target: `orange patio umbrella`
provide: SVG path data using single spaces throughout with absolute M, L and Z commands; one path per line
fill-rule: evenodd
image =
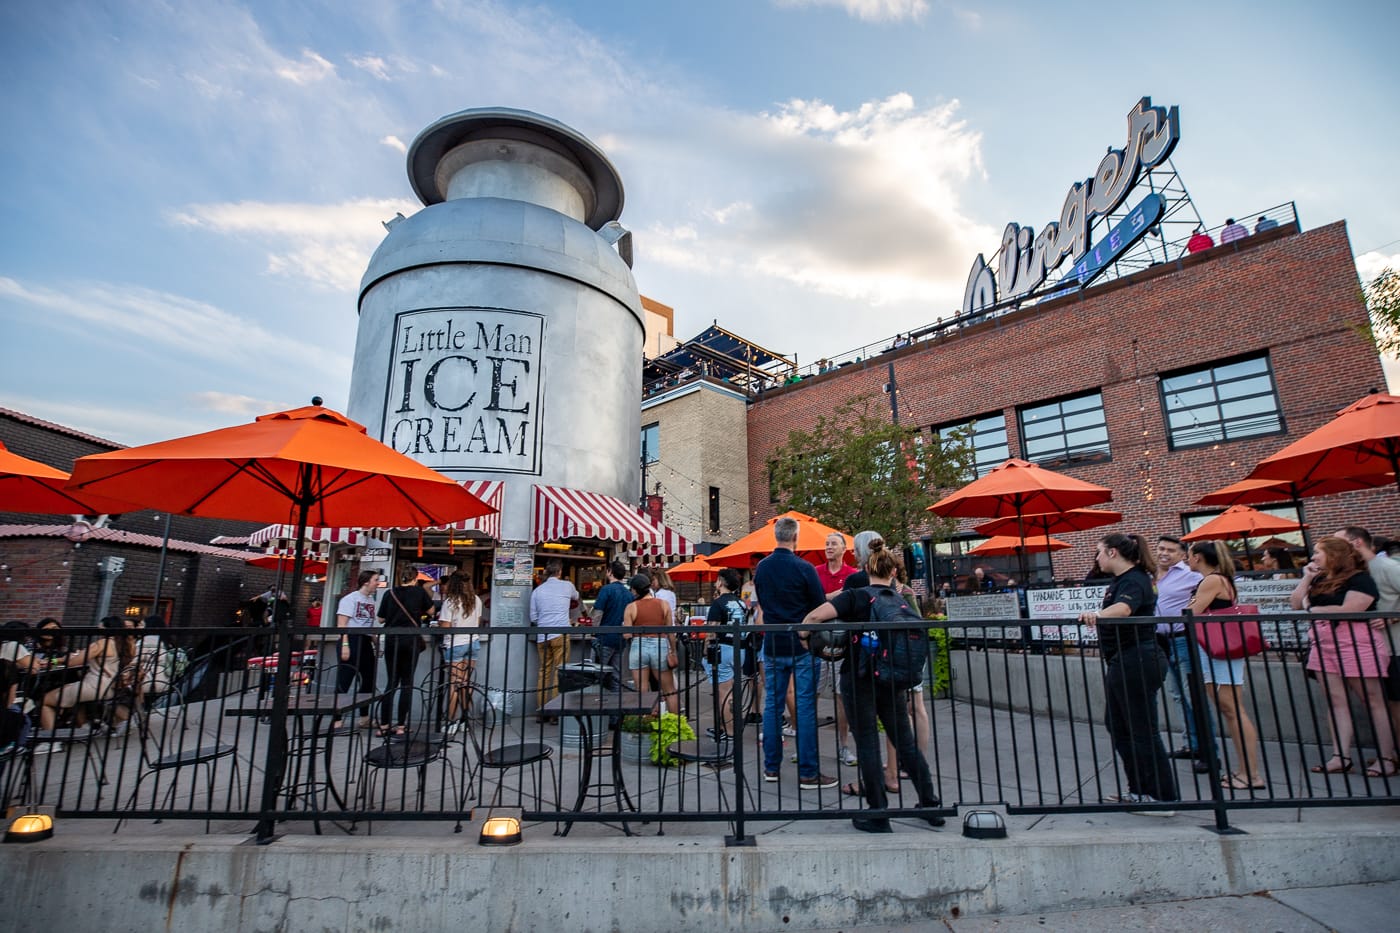
M 1251 479 L 1291 480 L 1299 482 L 1329 479 L 1347 479 L 1374 474 L 1392 474 L 1400 485 L 1400 397 L 1378 392 L 1368 395 L 1338 412 L 1334 419 L 1260 462 L 1250 474 Z
M 1295 521 L 1268 514 L 1244 505 L 1235 505 L 1195 530 L 1182 536 L 1183 541 L 1219 540 L 1238 538 L 1243 538 L 1247 561 L 1253 566 L 1253 560 L 1248 539 L 1277 534 L 1300 531 L 1304 526 Z
M 1206 506 L 1259 505 L 1287 500 L 1292 503 L 1300 519 L 1304 519 L 1302 498 L 1331 495 L 1386 486 L 1396 481 L 1393 473 L 1373 473 L 1347 478 L 1328 478 L 1299 481 L 1247 478 L 1213 491 L 1197 500 L 1196 504 Z M 1303 529 L 1305 551 L 1310 549 L 1305 523 Z
M 1003 535 L 1021 535 L 1027 527 L 1040 533 L 1047 540 L 1051 534 L 1075 532 L 1122 522 L 1122 512 L 1081 508 L 1062 512 L 1048 513 L 994 519 L 973 529 L 980 533 L 994 536 Z M 1027 552 L 1058 550 L 1062 548 L 1030 548 L 1028 539 Z M 1050 574 L 1054 578 L 1053 557 L 1048 557 Z
M 752 532 L 708 557 L 709 564 L 715 567 L 732 567 L 747 569 L 776 548 L 772 525 L 780 518 L 786 517 L 795 519 L 798 524 L 798 538 L 795 551 L 810 562 L 817 564 L 823 561 L 826 538 L 833 533 L 842 535 L 848 551 L 853 549 L 853 539 L 848 535 L 818 521 L 813 517 L 797 511 L 789 511 L 768 521 L 765 527 Z
M 1025 540 L 1025 516 L 1052 513 L 1063 513 L 1111 501 L 1112 491 L 1104 487 L 1057 473 L 1021 459 L 1013 458 L 929 507 L 928 511 L 947 517 L 1017 518 L 1018 538 Z M 1026 573 L 1023 550 L 1021 554 L 1021 572 L 1024 580 Z
M 720 568 L 711 564 L 704 555 L 699 555 L 695 559 L 677 565 L 668 571 L 669 576 L 675 581 L 684 582 L 711 582 L 717 579 Z
M 43 463 L 13 453 L 0 441 L 0 511 L 42 514 L 99 514 L 128 512 L 133 510 L 130 504 L 72 491 L 65 488 L 70 478 L 68 473 Z
M 1002 556 L 1026 553 L 1049 552 L 1067 549 L 1072 546 L 1061 540 L 1044 535 L 1035 536 L 1023 539 L 1016 535 L 999 535 L 990 538 L 973 548 L 967 553 L 979 556 Z
M 369 437 L 365 427 L 321 405 L 318 397 L 311 406 L 260 416 L 254 422 L 157 443 L 83 457 L 76 461 L 70 487 L 81 495 L 94 493 L 171 513 L 265 522 L 286 522 L 297 527 L 293 579 L 304 576 L 306 526 L 434 526 L 489 514 L 494 509 L 451 479 Z M 274 812 L 286 758 L 286 709 L 290 665 L 279 665 L 275 684 L 262 811 Z M 285 623 L 279 627 L 279 652 L 290 653 L 290 630 Z M 258 821 L 259 840 L 271 839 L 273 820 L 267 816 Z M 287 618 L 297 618 L 293 604 Z
M 284 569 L 290 570 L 294 559 L 285 555 L 271 554 L 263 554 L 248 559 L 245 563 L 249 566 L 280 571 Z M 303 566 L 303 573 L 307 575 L 318 575 L 326 572 L 329 565 L 327 561 L 305 559 Z

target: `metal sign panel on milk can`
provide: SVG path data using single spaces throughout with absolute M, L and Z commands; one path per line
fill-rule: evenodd
M 542 365 L 546 322 L 542 314 L 502 308 L 454 307 L 402 311 L 396 317 L 380 437 L 390 447 L 444 472 L 539 474 L 542 431 Z

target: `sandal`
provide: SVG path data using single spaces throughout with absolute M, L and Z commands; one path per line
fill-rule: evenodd
M 1310 770 L 1314 773 L 1325 774 L 1331 774 L 1348 773 L 1352 770 L 1353 762 L 1351 758 L 1339 755 L 1335 755 L 1325 763 L 1312 766 Z M 1341 767 L 1329 767 L 1333 761 L 1339 762 Z
M 1245 776 L 1238 773 L 1231 773 L 1221 778 L 1221 785 L 1226 788 L 1235 790 L 1264 789 L 1268 786 L 1264 781 L 1257 783 L 1250 783 Z
M 857 783 L 849 782 L 842 786 L 841 791 L 844 796 L 860 797 L 864 796 Z
M 1392 759 L 1382 757 L 1368 764 L 1366 771 L 1367 777 L 1386 778 L 1400 775 L 1400 769 Z

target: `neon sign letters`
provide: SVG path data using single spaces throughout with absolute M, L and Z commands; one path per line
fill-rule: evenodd
M 980 253 L 972 265 L 965 290 L 963 314 L 969 314 L 995 307 L 999 300 L 1018 298 L 1034 292 L 1067 257 L 1083 257 L 1090 250 L 1092 225 L 1097 218 L 1108 216 L 1121 205 L 1143 172 L 1167 160 L 1179 140 L 1178 108 L 1153 107 L 1150 97 L 1143 97 L 1127 115 L 1128 129 L 1125 149 L 1109 149 L 1092 176 L 1071 186 L 1064 201 L 1059 221 L 1046 223 L 1038 235 L 1033 227 L 1007 223 L 995 274 Z

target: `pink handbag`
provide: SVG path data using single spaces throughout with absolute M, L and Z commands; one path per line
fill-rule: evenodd
M 1196 632 L 1197 641 L 1210 657 L 1219 660 L 1233 660 L 1261 653 L 1266 647 L 1259 622 L 1254 620 L 1238 620 L 1226 622 L 1200 621 L 1198 617 L 1214 615 L 1249 615 L 1258 614 L 1260 608 L 1254 604 L 1239 604 L 1232 606 L 1197 613 Z

